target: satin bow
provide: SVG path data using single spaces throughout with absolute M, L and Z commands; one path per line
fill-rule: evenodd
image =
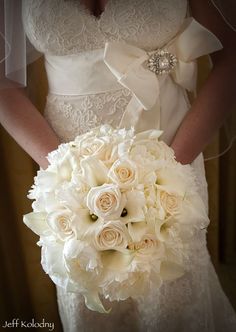
M 130 102 L 127 107 L 122 119 L 120 126 L 133 125 L 137 122 L 140 114 L 142 110 L 150 110 L 154 109 L 160 115 L 160 108 L 159 95 L 160 89 L 159 82 L 160 76 L 151 71 L 147 66 L 144 66 L 144 62 L 148 60 L 151 53 L 155 51 L 149 53 L 144 50 L 122 41 L 120 42 L 109 42 L 105 43 L 104 62 L 116 77 L 119 83 L 130 90 L 134 94 Z M 178 61 L 170 74 L 174 83 L 175 83 L 190 91 L 194 90 L 196 86 L 197 70 L 196 59 L 201 56 L 221 49 L 222 45 L 216 36 L 211 32 L 200 24 L 193 18 L 186 18 L 180 30 L 176 36 L 162 48 L 175 55 Z

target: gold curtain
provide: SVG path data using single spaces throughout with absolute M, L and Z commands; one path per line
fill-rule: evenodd
M 0 132 L 1 174 L 1 203 L 0 207 L 1 221 L 0 244 L 0 256 L 2 269 L 0 276 L 0 288 L 1 292 L 0 309 L 1 324 L 16 317 L 29 321 L 33 318 L 40 323 L 44 318 L 46 322 L 54 322 L 56 331 L 61 331 L 61 327 L 57 309 L 55 288 L 49 278 L 43 271 L 40 264 L 40 248 L 36 246 L 37 238 L 22 222 L 22 215 L 31 210 L 30 201 L 25 197 L 32 183 L 37 167 L 21 148 L 17 145 L 9 135 L 1 128 Z M 206 162 L 206 170 L 209 192 L 210 216 L 211 222 L 208 232 L 208 246 L 213 261 L 216 267 L 220 258 L 226 261 L 234 262 L 236 249 L 235 210 L 236 187 L 235 182 L 236 156 L 234 147 L 224 157 Z M 47 89 L 47 85 L 42 58 L 29 66 L 28 71 L 28 93 L 31 100 L 42 113 L 44 108 Z M 207 155 L 216 154 L 224 138 L 218 133 L 206 151 Z M 199 86 L 203 83 L 209 71 L 207 59 L 203 57 L 200 61 L 200 68 Z

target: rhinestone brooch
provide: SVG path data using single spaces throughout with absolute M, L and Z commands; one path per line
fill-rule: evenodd
M 173 69 L 176 65 L 177 61 L 177 57 L 173 54 L 165 50 L 161 49 L 158 50 L 154 52 L 156 53 L 151 54 L 147 62 L 147 65 L 149 69 L 150 70 L 156 74 L 159 75 L 165 74 L 169 74 Z

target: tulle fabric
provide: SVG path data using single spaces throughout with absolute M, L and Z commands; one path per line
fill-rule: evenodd
M 221 15 L 225 22 L 232 30 L 236 32 L 236 5 L 234 0 L 229 1 L 221 0 L 211 0 L 211 1 L 214 6 L 218 11 Z
M 15 87 L 27 87 L 27 65 L 42 56 L 27 39 L 23 26 L 22 17 L 22 0 L 1 0 L 0 3 L 0 64 L 0 89 Z

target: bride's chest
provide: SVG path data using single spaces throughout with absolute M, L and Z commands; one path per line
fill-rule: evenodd
M 105 9 L 99 18 L 92 16 L 88 8 L 79 0 L 23 0 L 22 13 L 25 31 L 32 44 L 41 52 L 60 55 L 76 53 L 103 47 L 106 41 L 122 40 L 147 50 L 151 50 L 162 46 L 177 33 L 186 15 L 187 7 L 187 0 L 108 0 L 106 4 Z

